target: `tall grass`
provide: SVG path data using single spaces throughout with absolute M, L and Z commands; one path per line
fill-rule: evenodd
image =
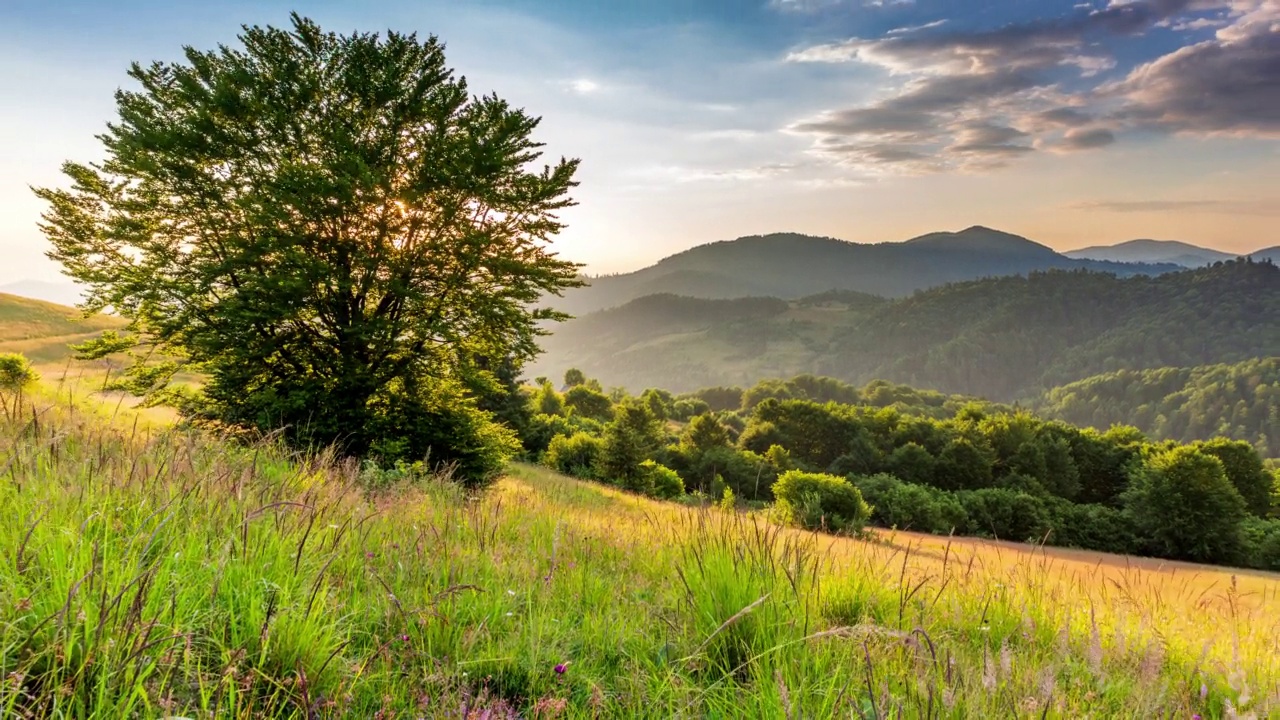
M 1142 717 L 1280 717 L 1280 621 L 1274 577 L 1246 576 L 1219 584 L 1184 569 L 1127 569 L 998 546 L 842 539 L 778 528 L 758 517 L 660 504 L 520 464 L 487 496 L 470 497 L 443 478 L 407 478 L 372 491 L 360 467 L 328 457 L 299 457 L 270 444 L 246 446 L 138 422 L 126 413 L 109 419 L 64 394 L 4 398 L 0 420 L 0 717 L 775 717 L 779 718 Z

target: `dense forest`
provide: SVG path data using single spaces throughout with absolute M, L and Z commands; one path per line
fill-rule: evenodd
M 859 387 L 812 375 L 763 382 L 749 388 L 713 387 L 682 395 L 651 388 L 634 397 L 619 389 L 606 394 L 598 382 L 576 369 L 566 373 L 562 389 L 543 377 L 538 387 L 522 390 L 526 409 L 518 429 L 528 455 L 562 472 L 662 498 L 767 508 L 781 520 L 819 529 L 854 532 L 865 523 L 941 534 L 956 533 L 1122 553 L 1280 569 L 1279 479 L 1249 442 L 1222 438 L 1186 443 L 1153 439 L 1131 426 L 1117 425 L 1100 430 L 1042 418 L 1016 408 L 878 381 Z
M 787 302 L 752 299 L 711 301 L 677 297 L 649 298 L 566 322 L 545 340 L 546 353 L 533 363 L 532 374 L 553 374 L 557 368 L 578 367 L 605 384 L 635 389 L 658 386 L 681 392 L 718 384 L 750 385 L 763 378 L 813 373 L 860 384 L 877 379 L 1008 402 L 1031 399 L 1054 387 L 1107 372 L 1239 362 L 1275 354 L 1280 347 L 1280 269 L 1270 263 L 1237 260 L 1163 275 L 1122 277 L 1087 271 L 1049 271 L 945 285 L 898 300 L 884 300 L 858 293 L 833 293 Z
M 631 273 L 592 278 L 588 287 L 571 290 L 552 304 L 575 315 L 616 307 L 646 295 L 666 293 L 691 297 L 724 299 L 757 296 L 793 299 L 831 290 L 863 292 L 888 297 L 900 297 L 945 283 L 1052 269 L 1087 269 L 1124 275 L 1160 273 L 1180 269 L 1175 263 L 1139 264 L 1069 257 L 1023 237 L 979 226 L 956 232 L 935 232 L 902 242 L 862 244 L 792 233 L 752 236 L 698 246 Z
M 1091 377 L 1052 390 L 1032 405 L 1037 412 L 1075 424 L 1104 429 L 1118 423 L 1129 424 L 1156 439 L 1184 442 L 1215 436 L 1251 442 L 1265 457 L 1280 454 L 1280 357 L 1268 357 L 1237 363 L 1185 368 L 1162 368 L 1140 371 L 1122 370 Z

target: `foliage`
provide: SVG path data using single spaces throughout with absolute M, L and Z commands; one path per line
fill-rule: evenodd
M 576 414 L 593 419 L 606 422 L 612 418 L 613 410 L 613 403 L 606 395 L 583 384 L 576 384 L 563 394 L 563 400 L 564 406 L 572 409 Z
M 640 463 L 640 475 L 644 494 L 661 499 L 674 499 L 684 494 L 685 490 L 683 481 L 675 471 L 651 460 Z
M 544 456 L 543 461 L 547 466 L 569 475 L 587 479 L 596 477 L 604 455 L 604 442 L 595 436 L 581 431 L 570 436 L 558 435 L 552 439 Z
M 1249 512 L 1259 517 L 1266 517 L 1270 512 L 1274 479 L 1271 473 L 1266 470 L 1257 451 L 1246 442 L 1218 438 L 1210 441 L 1195 443 L 1194 446 L 1202 452 L 1218 459 L 1222 464 L 1227 478 L 1244 500 Z
M 564 386 L 567 388 L 574 388 L 585 384 L 587 380 L 586 376 L 580 369 L 574 368 L 569 368 L 564 375 Z
M 1133 424 L 1153 438 L 1190 442 L 1219 436 L 1251 443 L 1266 457 L 1280 454 L 1280 357 L 1262 357 L 1231 364 L 1143 369 L 1123 369 L 1089 377 L 1052 389 L 1035 402 L 1037 412 L 1076 424 L 1104 429 L 1116 423 Z
M 858 533 L 870 516 L 871 509 L 864 500 L 859 490 L 845 478 L 819 473 L 808 473 L 797 470 L 782 473 L 772 487 L 780 514 L 786 521 L 807 529 L 822 529 L 838 532 Z
M 1194 447 L 1182 446 L 1154 453 L 1135 471 L 1129 487 L 1124 495 L 1124 503 L 1138 533 L 1150 550 L 1164 557 L 1206 562 L 1231 562 L 1239 552 L 1241 524 L 1247 513 L 1246 502 L 1227 478 L 1222 462 Z
M 107 159 L 99 165 L 64 164 L 71 188 L 36 190 L 49 205 L 42 226 L 66 272 L 88 288 L 87 309 L 111 308 L 128 320 L 136 358 L 129 375 L 133 392 L 158 399 L 180 370 L 201 372 L 203 402 L 180 408 L 194 419 L 267 431 L 279 429 L 297 446 L 336 446 L 355 456 L 421 447 L 415 426 L 386 412 L 455 417 L 449 432 L 433 431 L 436 437 L 479 447 L 487 441 L 460 432 L 491 432 L 482 417 L 422 395 L 443 384 L 455 389 L 480 357 L 505 357 L 519 365 L 534 355 L 541 322 L 565 317 L 531 305 L 578 283 L 576 265 L 557 258 L 545 243 L 562 228 L 556 213 L 569 205 L 576 160 L 535 171 L 541 147 L 530 137 L 539 121 L 492 95 L 477 96 L 447 67 L 440 41 L 396 33 L 334 35 L 295 15 L 292 29 L 246 27 L 238 47 L 185 51 L 186 62 L 131 66 L 136 88 L 117 92 L 117 119 L 101 137 Z
M 957 492 L 956 497 L 968 517 L 968 523 L 964 533 L 975 535 L 1022 542 L 1042 542 L 1051 528 L 1051 518 L 1043 500 L 1023 492 L 1004 488 L 984 488 Z
M 616 407 L 614 420 L 605 427 L 603 438 L 603 452 L 599 465 L 602 479 L 627 487 L 634 484 L 644 485 L 645 479 L 639 469 L 641 463 L 651 458 L 662 446 L 663 438 L 658 420 L 653 415 L 648 404 L 630 399 Z
M 37 380 L 38 376 L 25 356 L 17 353 L 5 353 L 0 353 L 0 390 L 11 391 L 20 389 Z
M 880 526 L 927 533 L 944 534 L 960 531 L 969 526 L 969 520 L 965 509 L 952 493 L 923 485 L 904 482 L 889 474 L 878 474 L 873 476 L 852 478 L 852 482 L 862 493 L 864 498 L 872 507 L 871 521 Z

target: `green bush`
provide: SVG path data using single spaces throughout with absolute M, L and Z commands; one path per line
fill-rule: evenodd
M 968 516 L 967 534 L 1021 542 L 1040 542 L 1051 528 L 1049 513 L 1043 500 L 1019 491 L 1002 488 L 985 488 L 977 490 L 959 491 L 955 495 Z
M 676 499 L 685 493 L 685 487 L 683 481 L 677 472 L 652 460 L 646 460 L 640 464 L 641 471 L 640 475 L 644 477 L 645 494 L 662 499 Z
M 1055 500 L 1050 505 L 1053 529 L 1048 541 L 1054 545 L 1121 554 L 1132 554 L 1138 552 L 1138 541 L 1132 526 L 1132 521 L 1124 511 L 1100 504 L 1077 504 L 1062 500 Z
M 860 532 L 871 514 L 871 509 L 864 500 L 859 489 L 844 478 L 820 473 L 810 473 L 793 470 L 781 475 L 773 486 L 773 493 L 777 500 L 777 508 L 784 521 L 809 529 L 824 529 L 836 532 Z
M 598 478 L 598 466 L 603 455 L 604 445 L 603 440 L 590 434 L 579 432 L 572 435 L 557 435 L 552 439 L 543 458 L 544 464 L 560 472 L 580 478 L 593 479 Z
M 1241 564 L 1251 567 L 1271 571 L 1280 571 L 1280 519 L 1265 520 L 1258 518 L 1247 518 L 1242 524 L 1241 530 L 1242 538 Z
M 374 410 L 368 429 L 370 437 L 377 438 L 371 445 L 369 456 L 384 466 L 392 466 L 398 461 L 423 461 L 432 472 L 449 471 L 454 479 L 472 489 L 485 487 L 496 479 L 511 457 L 519 451 L 520 443 L 511 429 L 494 421 L 492 414 L 477 408 L 474 398 L 467 396 L 461 386 L 450 381 L 436 381 L 414 393 L 394 385 L 370 403 Z
M 19 389 L 35 381 L 38 377 L 25 356 L 17 353 L 0 353 L 0 390 L 6 390 L 11 391 Z
M 873 508 L 871 520 L 878 525 L 928 533 L 947 534 L 964 528 L 968 523 L 967 512 L 952 493 L 927 486 L 903 482 L 893 476 L 884 473 L 871 476 L 853 478 L 853 482 Z

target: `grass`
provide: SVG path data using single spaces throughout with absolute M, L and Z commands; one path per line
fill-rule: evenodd
M 885 533 L 865 542 L 774 527 L 758 517 L 654 502 L 519 463 L 484 497 L 470 498 L 442 478 L 402 479 L 369 491 L 361 468 L 324 457 L 296 457 L 270 445 L 244 447 L 146 422 L 124 409 L 114 417 L 79 393 L 44 390 L 22 398 L 4 397 L 0 427 L 0 716 L 64 718 L 181 717 L 687 717 L 866 718 L 1059 717 L 1280 717 L 1280 579 L 1170 563 L 1125 564 L 1121 559 L 973 541 Z

